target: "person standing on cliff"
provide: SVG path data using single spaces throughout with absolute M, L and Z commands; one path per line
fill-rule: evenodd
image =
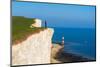
M 47 28 L 47 22 L 45 20 L 45 28 Z

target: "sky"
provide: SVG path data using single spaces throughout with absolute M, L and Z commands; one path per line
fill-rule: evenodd
M 26 2 L 18 2 L 14 1 L 13 3 L 12 1 L 12 16 L 22 16 L 30 18 L 38 18 L 44 21 L 45 19 L 47 22 L 49 27 L 58 27 L 73 28 L 95 28 L 95 6 L 84 6 L 80 5 L 64 4 L 54 4 L 42 3 Z

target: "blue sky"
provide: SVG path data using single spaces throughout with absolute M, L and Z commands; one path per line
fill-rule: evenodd
M 71 5 L 65 4 L 67 5 L 61 4 L 52 4 L 40 3 L 24 2 L 14 2 L 16 1 L 12 2 L 12 15 L 15 16 L 23 16 L 31 18 L 39 18 L 43 20 L 43 21 L 46 20 L 49 26 L 52 27 L 59 27 L 74 28 L 95 28 L 95 6 L 83 6 L 75 5 Z

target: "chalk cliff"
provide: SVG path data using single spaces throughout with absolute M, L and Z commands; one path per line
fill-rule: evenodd
M 51 49 L 52 39 L 51 41 L 54 31 L 52 28 L 48 28 L 44 30 L 39 32 L 39 33 L 34 34 L 30 36 L 24 41 L 20 43 L 19 43 L 16 45 L 12 45 L 12 65 L 21 65 L 36 64 L 41 64 L 50 63 L 50 59 Z

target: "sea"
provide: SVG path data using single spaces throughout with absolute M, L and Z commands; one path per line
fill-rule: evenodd
M 75 54 L 81 56 L 88 58 L 92 60 L 95 60 L 96 58 L 96 37 L 95 33 L 96 35 L 95 30 L 94 28 L 58 28 L 54 27 L 54 32 L 53 39 L 52 37 L 53 42 L 61 42 L 62 41 L 62 37 L 64 37 L 64 43 L 65 41 L 64 46 L 64 52 Z

